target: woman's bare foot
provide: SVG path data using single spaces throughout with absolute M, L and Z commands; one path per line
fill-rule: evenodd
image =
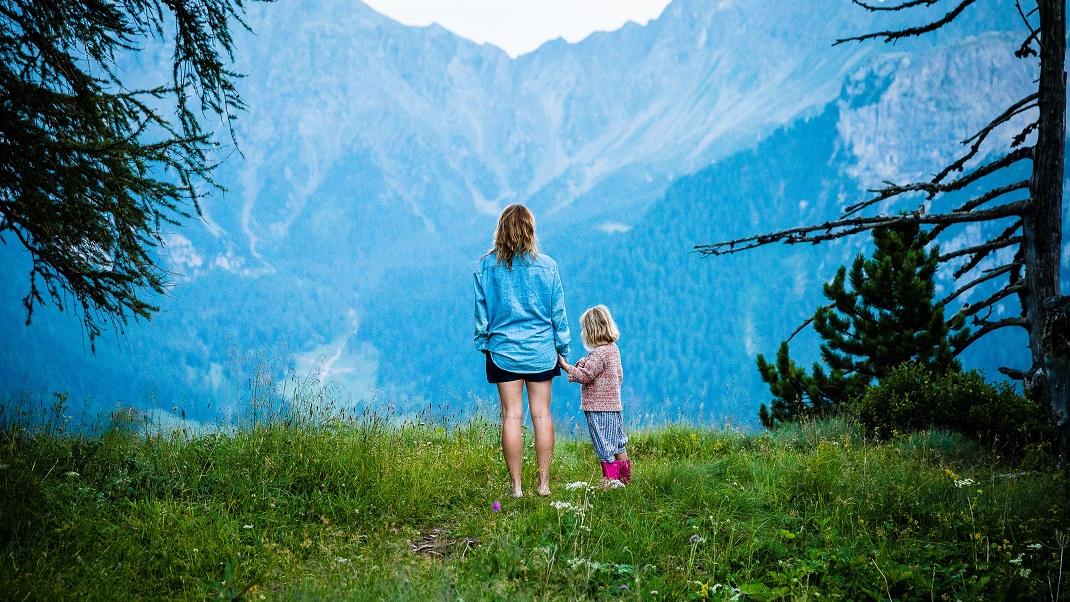
M 519 498 L 523 497 L 522 488 L 519 486 L 514 486 L 511 495 L 514 498 Z
M 540 496 L 545 497 L 549 496 L 551 494 L 550 489 L 548 485 L 540 485 L 537 490 L 537 494 Z

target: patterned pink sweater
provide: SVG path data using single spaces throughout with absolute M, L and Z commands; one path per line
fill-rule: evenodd
M 621 385 L 623 381 L 623 372 L 619 350 L 615 343 L 596 347 L 584 358 L 567 370 L 570 381 L 581 383 L 581 409 L 585 411 L 622 411 L 621 398 Z

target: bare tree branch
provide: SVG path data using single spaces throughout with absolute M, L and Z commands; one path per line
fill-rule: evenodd
M 1000 367 L 996 369 L 1009 378 L 1016 380 L 1024 380 L 1026 376 L 1026 373 L 1020 370 L 1012 368 L 1006 367 Z
M 952 181 L 945 183 L 922 182 L 905 185 L 898 185 L 889 182 L 887 187 L 869 191 L 877 193 L 877 197 L 848 206 L 843 213 L 844 218 L 875 204 L 906 193 L 915 192 L 925 192 L 928 198 L 933 199 L 939 193 L 955 191 L 1022 160 L 1032 158 L 1032 147 L 1021 147 L 1002 157 L 979 167 L 972 172 Z
M 1003 299 L 1024 289 L 1024 283 L 1020 283 L 1002 288 L 983 300 L 976 303 L 964 305 L 957 314 L 966 317 L 974 315 L 982 309 L 988 307 L 992 306 Z
M 967 201 L 953 210 L 953 213 L 966 212 L 971 211 L 984 204 L 1003 195 L 1017 190 L 1028 189 L 1030 184 L 1028 180 L 1018 182 L 999 187 L 971 200 Z M 938 235 L 948 227 L 947 225 L 939 225 L 932 228 L 931 235 L 934 237 Z
M 959 354 L 979 339 L 994 331 L 1009 327 L 1020 327 L 1028 330 L 1028 324 L 1024 318 L 1008 318 L 1003 320 L 992 322 L 981 320 L 974 320 L 975 324 L 982 327 L 972 332 L 955 350 L 955 355 Z
M 940 301 L 940 305 L 947 305 L 952 301 L 967 291 L 985 282 L 992 280 L 1010 272 L 1021 265 L 1018 261 L 995 268 L 985 270 L 984 275 L 971 281 L 966 284 L 961 286 Z
M 938 29 L 951 22 L 976 0 L 963 0 L 957 6 L 941 18 L 925 25 L 898 30 L 880 31 L 836 40 L 833 45 L 837 45 L 852 41 L 861 41 L 879 38 L 884 38 L 883 42 L 892 42 L 903 38 L 921 35 Z
M 1012 246 L 1021 242 L 1022 237 L 1012 235 L 1021 227 L 1022 223 L 1019 219 L 998 236 L 992 239 L 985 244 L 979 245 L 970 249 L 962 249 L 957 252 L 948 254 L 947 259 L 952 258 L 958 254 L 972 256 L 966 263 L 955 270 L 953 275 L 956 279 L 967 273 L 975 267 L 986 257 L 999 248 Z M 941 257 L 941 261 L 945 261 L 945 257 Z
M 1011 145 L 1012 149 L 1018 147 L 1023 144 L 1031 132 L 1035 130 L 1039 127 L 1039 120 L 1030 123 L 1017 134 L 1013 137 Z
M 982 244 L 942 254 L 938 257 L 940 262 L 945 262 L 951 259 L 984 251 L 998 249 L 1016 244 L 1021 241 L 1021 237 L 1012 237 L 1008 235 L 1022 226 L 1020 221 L 1014 224 L 1006 230 L 1001 235 Z
M 1019 58 L 1025 58 L 1028 56 L 1039 56 L 1037 51 L 1031 47 L 1032 41 L 1036 40 L 1039 47 L 1041 44 L 1039 37 L 1040 32 L 1032 26 L 1022 8 L 1019 0 L 1015 0 L 1015 6 L 1022 20 L 1030 34 L 1015 52 L 1015 56 Z
M 878 12 L 885 11 L 897 11 L 919 6 L 930 6 L 936 4 L 942 0 L 911 0 L 895 5 L 881 6 L 871 5 L 859 0 L 850 0 L 855 4 L 870 11 Z
M 801 323 L 787 338 L 784 342 L 789 342 L 797 335 L 814 321 L 817 312 L 815 314 Z M 818 311 L 835 308 L 835 304 L 829 304 L 821 307 L 817 310 Z
M 791 228 L 772 233 L 750 236 L 728 241 L 704 245 L 695 245 L 694 250 L 707 255 L 722 255 L 736 253 L 758 247 L 781 242 L 786 244 L 815 243 L 851 235 L 883 226 L 912 223 L 927 224 L 951 224 L 987 221 L 1019 215 L 1026 209 L 1027 201 L 1018 201 L 990 209 L 959 213 L 927 214 L 918 211 L 896 215 L 886 215 L 840 219 L 821 224 Z M 824 230 L 825 234 L 814 234 Z
M 1001 125 L 1007 122 L 1018 114 L 1037 106 L 1038 93 L 1034 93 L 1013 104 L 975 134 L 961 143 L 971 145 L 968 151 L 933 177 L 931 181 L 934 185 L 940 182 L 951 173 L 960 171 L 970 159 L 977 155 L 983 143 L 991 132 Z

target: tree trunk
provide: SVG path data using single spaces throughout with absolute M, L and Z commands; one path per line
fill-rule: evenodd
M 1025 383 L 1027 392 L 1039 403 L 1051 406 L 1058 430 L 1060 458 L 1064 465 L 1070 460 L 1070 361 L 1065 338 L 1067 314 L 1059 285 L 1062 224 L 1066 96 L 1065 62 L 1066 40 L 1065 0 L 1038 0 L 1040 37 L 1039 122 L 1030 186 L 1031 204 L 1023 219 L 1023 246 L 1028 292 L 1024 300 L 1023 312 L 1028 324 L 1032 366 Z

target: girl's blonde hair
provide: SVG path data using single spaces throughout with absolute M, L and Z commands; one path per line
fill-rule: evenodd
M 499 263 L 503 263 L 511 270 L 513 261 L 517 255 L 527 255 L 533 259 L 538 255 L 538 245 L 535 229 L 535 218 L 531 211 L 525 206 L 521 204 L 511 204 L 501 212 L 494 236 L 494 246 L 492 251 L 496 256 Z
M 581 334 L 585 348 L 591 349 L 600 345 L 604 345 L 616 342 L 620 337 L 620 332 L 608 308 L 604 305 L 600 304 L 586 310 L 581 317 Z

